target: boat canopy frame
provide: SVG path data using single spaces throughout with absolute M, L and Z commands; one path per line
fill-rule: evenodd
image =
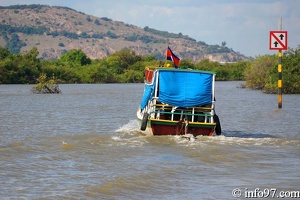
M 152 79 L 148 78 L 148 82 L 145 82 L 145 87 L 143 99 L 140 107 L 143 113 L 147 112 L 152 119 L 161 119 L 161 116 L 169 116 L 168 120 L 164 117 L 165 120 L 175 121 L 182 120 L 184 118 L 189 118 L 189 122 L 199 122 L 199 118 L 203 119 L 202 123 L 214 123 L 214 118 L 215 112 L 214 108 L 215 98 L 215 73 L 207 71 L 195 70 L 172 69 L 168 68 L 158 68 L 156 69 L 147 69 L 149 70 L 154 70 Z M 171 100 L 177 95 L 182 101 L 189 97 L 181 96 L 176 94 L 177 89 L 183 91 L 181 90 L 189 88 L 197 90 L 193 91 L 198 98 L 204 97 L 205 101 L 192 99 L 188 99 L 187 103 L 180 104 L 180 100 L 175 101 Z M 181 80 L 187 81 L 186 83 L 176 82 Z M 179 76 L 174 76 L 175 74 L 179 74 Z M 202 87 L 206 87 L 202 91 Z M 182 87 L 184 88 L 176 88 L 178 87 Z M 167 102 L 162 102 L 161 100 L 165 101 Z

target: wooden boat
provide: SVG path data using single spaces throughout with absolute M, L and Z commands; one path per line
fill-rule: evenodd
M 159 67 L 157 68 L 146 68 L 145 73 L 145 82 L 143 98 L 137 112 L 137 117 L 141 123 L 140 129 L 147 135 L 192 135 L 195 137 L 201 135 L 206 136 L 221 135 L 221 127 L 219 119 L 215 111 L 215 73 L 207 71 L 167 68 Z

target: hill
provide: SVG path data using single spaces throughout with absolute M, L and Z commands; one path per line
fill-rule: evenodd
M 128 48 L 136 52 L 141 55 L 153 55 L 158 59 L 164 59 L 166 47 L 170 45 L 173 51 L 182 59 L 189 59 L 196 62 L 205 59 L 221 62 L 233 62 L 248 59 L 245 56 L 226 47 L 226 43 L 219 45 L 209 45 L 202 41 L 197 41 L 182 33 L 176 34 L 165 31 L 156 30 L 147 26 L 143 28 L 117 21 L 114 21 L 106 17 L 97 17 L 86 14 L 67 7 L 40 5 L 12 5 L 14 6 L 0 7 L 0 45 L 4 47 L 8 47 L 11 52 L 18 53 L 25 51 L 29 51 L 32 47 L 37 46 L 39 53 L 39 57 L 46 59 L 57 59 L 63 54 L 72 49 L 82 49 L 87 56 L 93 59 L 100 59 L 122 49 Z

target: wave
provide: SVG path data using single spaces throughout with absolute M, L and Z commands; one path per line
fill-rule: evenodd
M 131 120 L 126 124 L 116 130 L 115 131 L 115 132 L 120 133 L 122 132 L 123 133 L 133 134 L 134 133 L 140 132 L 139 127 L 139 122 L 136 118 L 135 120 Z

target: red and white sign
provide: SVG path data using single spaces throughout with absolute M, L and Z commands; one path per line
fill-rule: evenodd
M 287 50 L 287 31 L 270 31 L 270 36 L 269 49 L 272 50 Z

